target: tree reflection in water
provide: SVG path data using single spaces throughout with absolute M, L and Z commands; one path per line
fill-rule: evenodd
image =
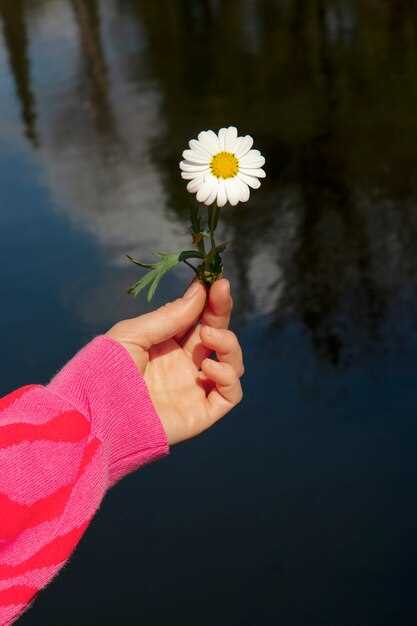
M 272 327 L 293 321 L 309 332 L 318 354 L 335 365 L 346 364 L 363 352 L 389 345 L 398 314 L 414 330 L 417 278 L 415 243 L 417 231 L 416 194 L 417 92 L 417 7 L 406 1 L 392 0 L 382 3 L 327 0 L 275 0 L 227 2 L 182 0 L 157 2 L 73 0 L 49 5 L 69 5 L 78 30 L 79 62 L 63 80 L 63 97 L 48 120 L 53 132 L 41 134 L 36 128 L 35 95 L 41 88 L 31 82 L 29 38 L 39 36 L 30 27 L 38 12 L 48 13 L 49 2 L 0 1 L 0 12 L 11 71 L 20 103 L 24 133 L 35 147 L 40 141 L 50 162 L 66 159 L 66 143 L 70 143 L 78 158 L 58 178 L 59 193 L 67 197 L 67 211 L 104 233 L 103 241 L 119 259 L 123 250 L 133 245 L 135 233 L 146 250 L 160 236 L 154 230 L 169 217 L 161 242 L 175 246 L 179 230 L 185 230 L 189 202 L 177 169 L 178 156 L 187 138 L 204 128 L 234 123 L 244 132 L 251 132 L 267 158 L 268 179 L 249 204 L 224 212 L 224 236 L 233 242 L 227 263 L 234 281 L 239 315 L 271 314 Z M 152 173 L 142 186 L 147 189 L 140 218 L 132 193 L 141 194 L 136 179 L 146 158 Z M 93 115 L 93 120 L 71 114 L 81 86 Z M 138 95 L 150 89 L 159 96 L 148 107 L 153 116 L 144 118 Z M 88 190 L 97 180 L 110 181 L 113 189 L 108 200 Z M 78 196 L 71 190 L 80 170 L 87 182 Z M 112 240 L 116 210 L 122 219 Z M 49 114 L 41 98 L 37 106 L 41 115 Z M 86 135 L 91 159 L 79 158 L 86 154 Z M 395 341 L 408 339 L 397 332 Z
M 5 45 L 7 48 L 10 67 L 14 77 L 16 89 L 21 108 L 22 124 L 24 133 L 28 140 L 35 146 L 37 145 L 36 119 L 35 104 L 31 83 L 30 66 L 28 48 L 28 37 L 24 12 L 24 0 L 2 0 L 0 3 L 0 17 L 3 24 L 3 30 Z

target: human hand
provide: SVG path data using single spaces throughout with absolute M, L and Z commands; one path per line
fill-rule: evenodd
M 106 333 L 126 348 L 143 376 L 155 408 L 162 422 L 170 445 L 192 438 L 210 427 L 241 401 L 243 395 L 239 378 L 244 374 L 242 351 L 235 335 L 228 329 L 233 302 L 230 293 L 230 285 L 226 279 L 220 279 L 213 284 L 209 291 L 198 281 L 193 282 L 184 296 L 150 313 L 118 323 Z M 217 356 L 217 361 L 209 357 L 214 351 Z

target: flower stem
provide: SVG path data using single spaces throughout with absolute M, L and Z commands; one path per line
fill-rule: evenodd
M 191 228 L 193 236 L 193 242 L 197 247 L 199 252 L 205 257 L 206 254 L 205 247 L 204 237 L 202 232 L 202 228 L 200 212 L 200 206 L 192 206 L 190 215 L 191 219 Z
M 215 248 L 215 239 L 214 232 L 215 228 L 214 223 L 214 211 L 213 207 L 209 207 L 208 218 L 208 224 L 210 236 L 211 245 L 211 249 Z
M 219 216 L 220 208 L 216 205 L 210 207 L 209 212 L 209 227 L 212 249 L 216 246 L 215 240 L 214 233 L 217 227 Z
M 201 238 L 198 243 L 198 248 L 201 253 L 205 256 L 206 256 L 206 252 L 205 245 L 204 237 L 205 236 L 201 235 Z
M 202 263 L 196 270 L 198 276 L 202 283 L 206 285 L 210 285 L 222 275 L 222 262 L 218 247 L 216 246 L 215 237 L 215 231 L 219 217 L 219 207 L 215 206 L 211 206 L 208 210 L 208 218 L 206 231 L 204 230 L 201 222 L 200 211 L 200 207 L 193 207 L 191 210 L 191 220 L 194 246 L 196 246 L 202 258 Z M 206 251 L 205 240 L 208 236 L 210 240 L 211 246 L 210 251 Z M 224 249 L 221 245 L 220 248 Z

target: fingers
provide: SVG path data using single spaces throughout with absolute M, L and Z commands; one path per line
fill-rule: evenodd
M 205 359 L 202 363 L 201 368 L 206 377 L 215 384 L 215 388 L 208 394 L 207 403 L 208 416 L 210 421 L 210 425 L 216 422 L 241 401 L 243 394 L 241 384 L 238 376 L 232 365 L 222 362 L 217 362 L 211 359 Z
M 227 363 L 223 363 L 210 359 L 205 359 L 202 364 L 202 371 L 209 379 L 217 385 L 227 387 L 231 387 L 238 381 L 238 377 L 233 367 Z
M 206 288 L 198 281 L 194 281 L 183 297 L 169 303 L 154 311 L 130 320 L 122 321 L 107 333 L 122 342 L 133 342 L 148 351 L 151 346 L 161 343 L 194 326 L 201 315 L 206 301 Z
M 204 324 L 217 328 L 226 328 L 228 327 L 233 306 L 233 303 L 230 291 L 230 284 L 228 280 L 224 278 L 214 282 L 209 291 L 208 299 L 206 307 L 204 310 L 201 321 Z
M 218 361 L 206 357 L 201 364 L 202 373 L 216 386 L 210 392 L 207 397 L 209 420 L 213 423 L 222 417 L 241 401 L 243 394 L 240 379 L 244 372 L 242 351 L 237 338 L 232 331 L 224 329 L 217 329 L 207 326 L 203 326 L 200 331 L 201 339 L 204 346 L 209 352 L 216 352 Z
M 232 331 L 223 329 L 216 329 L 209 326 L 201 326 L 200 331 L 200 336 L 203 344 L 209 352 L 216 352 L 219 361 L 226 363 L 232 366 L 237 376 L 241 377 L 244 372 L 243 357 L 241 348 L 238 340 L 236 336 Z
M 223 329 L 228 327 L 233 306 L 233 301 L 230 292 L 230 282 L 226 279 L 220 279 L 213 284 L 209 290 L 207 303 L 200 321 L 202 324 L 219 329 Z M 199 326 L 189 332 L 185 337 L 182 343 L 183 348 L 186 352 L 193 360 L 196 366 L 200 368 L 202 361 L 210 355 L 211 350 L 203 345 L 201 340 Z

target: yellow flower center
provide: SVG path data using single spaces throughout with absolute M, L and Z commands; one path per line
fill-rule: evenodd
M 210 165 L 213 175 L 219 178 L 223 178 L 225 179 L 233 177 L 238 173 L 239 168 L 239 164 L 238 160 L 235 155 L 229 152 L 223 151 L 215 155 L 212 159 Z

